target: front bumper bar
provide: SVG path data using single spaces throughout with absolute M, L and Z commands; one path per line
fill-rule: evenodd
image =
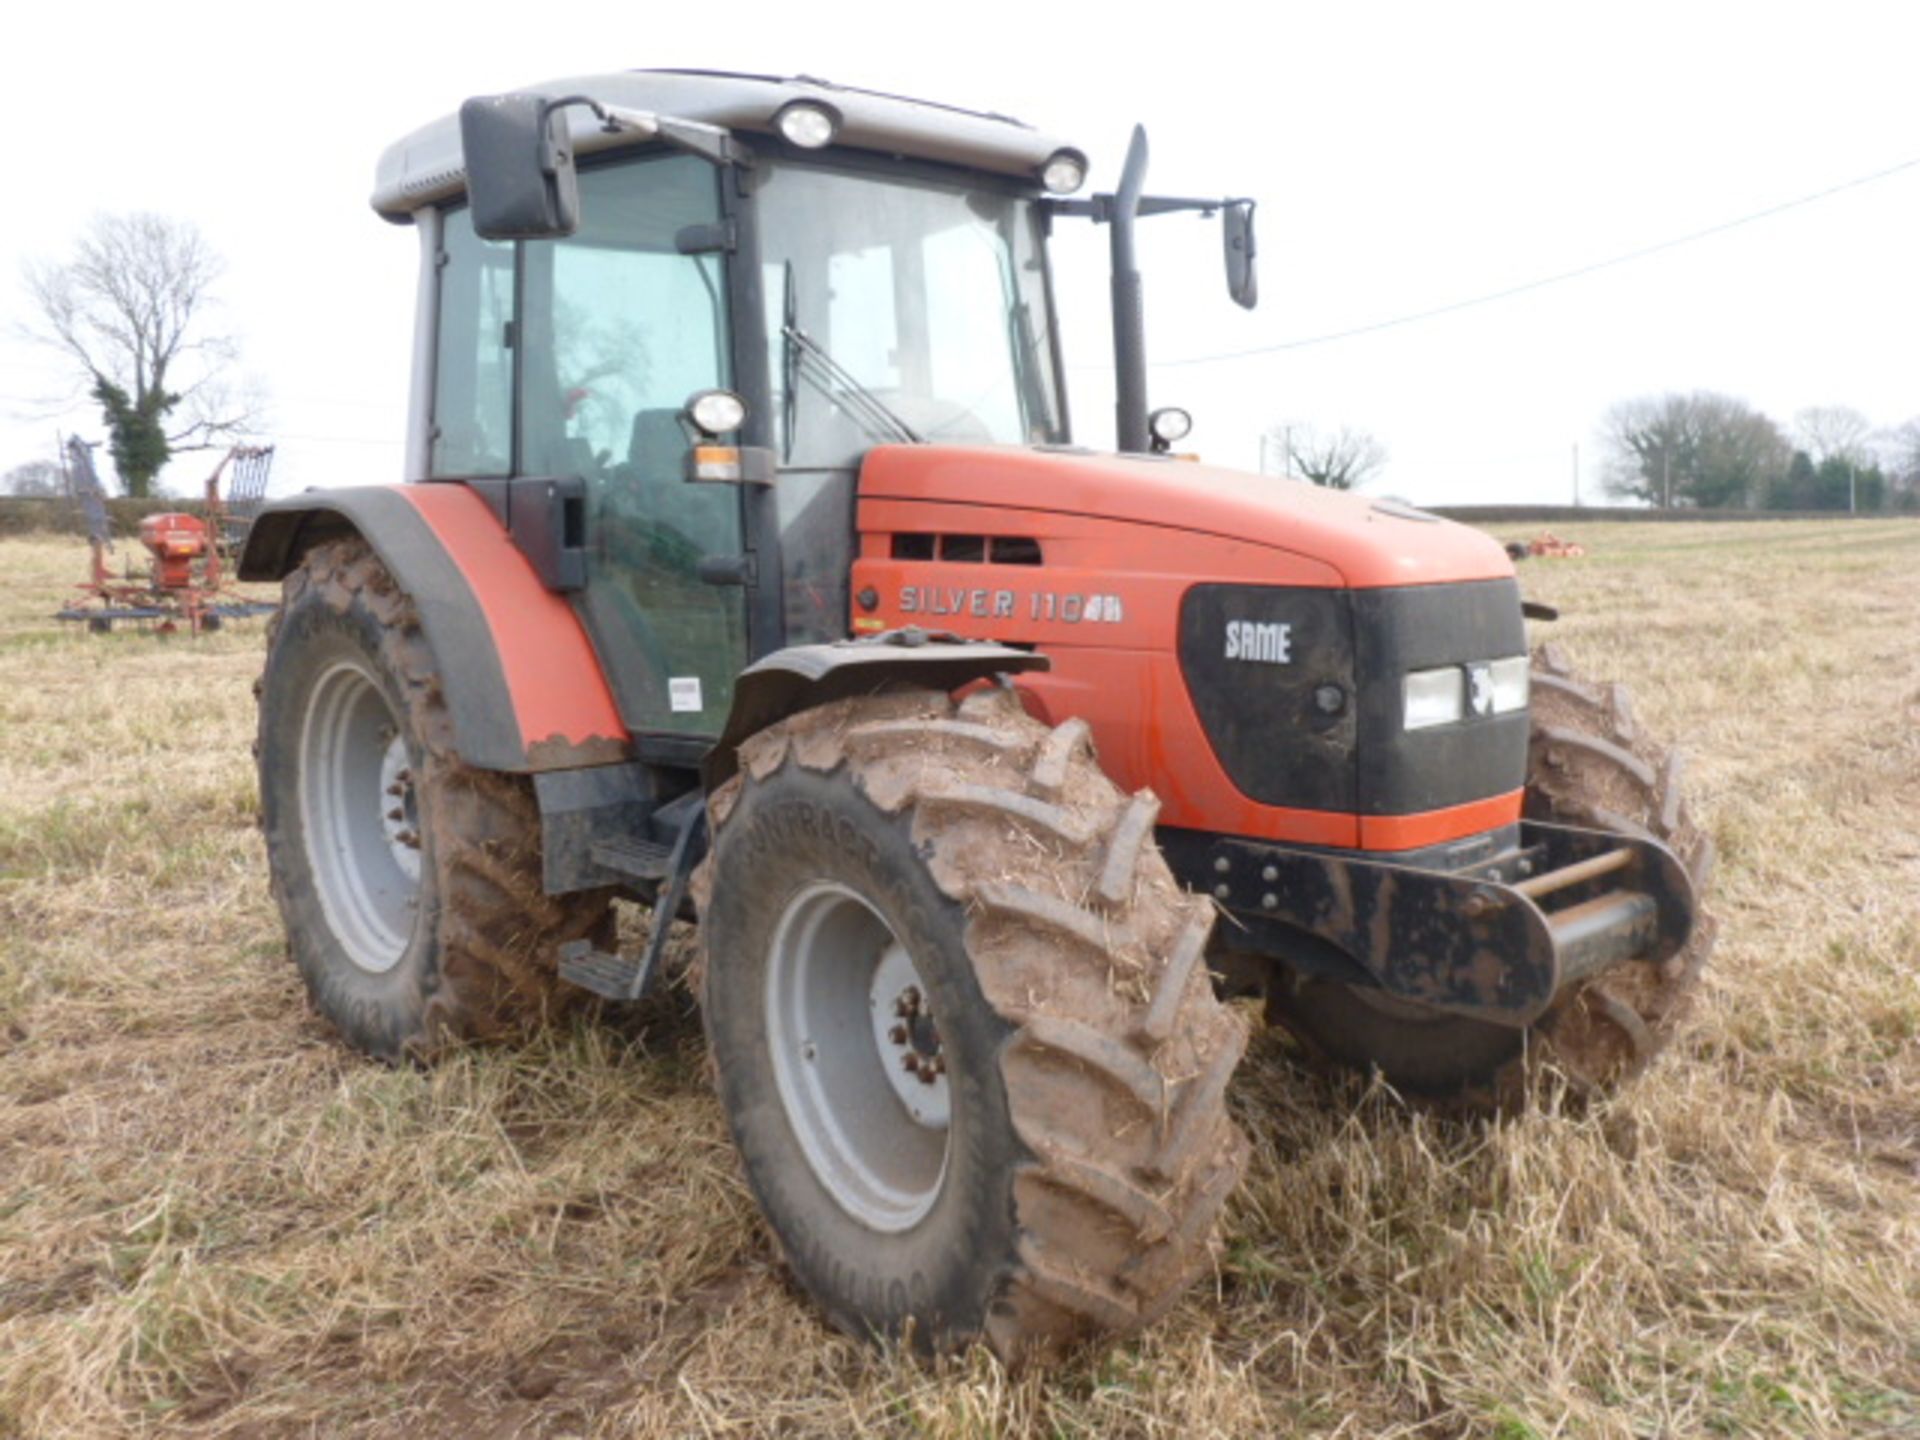
M 1228 914 L 1216 931 L 1216 944 L 1280 961 L 1296 971 L 1378 988 L 1409 1003 L 1515 1026 L 1530 1024 L 1567 986 L 1628 960 L 1664 961 L 1685 946 L 1692 926 L 1696 900 L 1684 867 L 1670 850 L 1649 838 L 1522 820 L 1509 845 L 1460 869 L 1378 861 L 1352 852 L 1305 850 L 1189 831 L 1162 832 L 1161 845 L 1181 881 L 1215 898 Z

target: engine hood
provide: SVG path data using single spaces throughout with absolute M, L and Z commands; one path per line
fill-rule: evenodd
M 1486 533 L 1391 502 L 1318 487 L 1305 482 L 1174 460 L 1039 448 L 919 445 L 876 447 L 861 466 L 861 498 L 968 504 L 1086 516 L 1255 543 L 1330 564 L 1353 589 L 1419 585 L 1513 577 L 1513 565 L 1501 545 Z

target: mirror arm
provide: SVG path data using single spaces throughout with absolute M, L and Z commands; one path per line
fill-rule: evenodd
M 669 117 L 658 117 L 659 136 L 679 148 L 707 159 L 713 163 L 744 167 L 751 165 L 752 154 L 735 140 L 731 132 L 723 127 Z
M 750 155 L 724 127 L 618 106 L 605 105 L 586 94 L 575 94 L 548 101 L 545 107 L 546 114 L 574 105 L 587 107 L 601 123 L 602 132 L 609 135 L 631 133 L 642 139 L 660 138 L 679 148 L 719 164 L 743 165 L 749 163 Z

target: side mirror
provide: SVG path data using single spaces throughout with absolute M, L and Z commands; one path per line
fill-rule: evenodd
M 484 240 L 561 238 L 573 234 L 579 222 L 578 185 L 570 134 L 562 110 L 539 94 L 520 92 L 467 99 L 458 112 L 473 230 Z
M 1253 221 L 1255 203 L 1251 200 L 1237 200 L 1226 203 L 1223 212 L 1223 230 L 1227 286 L 1232 299 L 1244 308 L 1251 309 L 1257 304 L 1258 292 L 1255 260 L 1256 250 Z

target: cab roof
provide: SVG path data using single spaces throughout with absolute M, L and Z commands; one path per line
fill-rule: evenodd
M 1009 117 L 839 85 L 812 77 L 778 77 L 703 70 L 638 70 L 562 78 L 522 88 L 553 96 L 583 94 L 601 102 L 746 132 L 773 134 L 775 114 L 796 100 L 813 100 L 832 108 L 841 118 L 835 145 L 950 164 L 1030 180 L 1036 184 L 1046 161 L 1068 144 Z M 457 115 L 446 115 L 410 133 L 385 151 L 378 164 L 372 206 L 386 218 L 405 223 L 413 211 L 463 194 L 465 178 Z M 576 149 L 582 153 L 633 140 L 604 134 L 583 107 L 567 111 Z

